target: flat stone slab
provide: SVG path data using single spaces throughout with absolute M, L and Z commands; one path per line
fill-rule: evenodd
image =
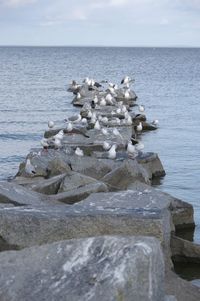
M 155 238 L 139 237 L 111 237 L 97 237 L 75 240 L 63 241 L 38 247 L 34 247 L 18 251 L 4 252 L 0 254 L 0 264 L 1 268 L 0 279 L 0 299 L 16 301 L 23 300 L 29 300 L 34 301 L 43 300 L 56 301 L 54 300 L 87 301 L 114 301 L 118 300 L 131 301 L 164 301 L 164 264 L 163 257 L 159 242 Z
M 19 207 L 0 209 L 0 235 L 5 242 L 10 245 L 16 245 L 20 248 L 47 243 L 64 239 L 77 238 L 104 235 L 137 235 L 156 236 L 168 249 L 171 229 L 171 217 L 168 209 L 169 201 L 157 199 L 148 191 L 144 192 L 128 190 L 116 193 L 99 193 L 90 195 L 87 199 L 73 205 L 55 206 Z M 56 200 L 53 197 L 52 202 Z

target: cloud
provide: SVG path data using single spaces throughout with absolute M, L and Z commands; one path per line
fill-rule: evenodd
M 33 3 L 37 1 L 38 0 L 0 0 L 0 4 L 3 4 L 5 6 L 12 7 L 16 7 L 25 5 Z

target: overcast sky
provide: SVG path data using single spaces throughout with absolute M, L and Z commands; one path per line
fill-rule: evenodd
M 200 0 L 0 0 L 0 45 L 70 45 L 129 46 L 193 46 L 200 47 Z

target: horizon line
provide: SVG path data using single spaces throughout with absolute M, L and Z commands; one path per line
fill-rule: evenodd
M 7 44 L 1 45 L 0 43 L 0 47 L 48 47 L 63 47 L 76 48 L 74 47 L 85 48 L 200 48 L 200 46 L 196 46 L 180 45 L 162 45 L 164 46 L 158 45 L 153 46 L 143 45 L 134 45 L 136 46 L 130 45 L 90 45 L 50 45 L 37 45 L 29 44 L 31 45 L 24 44 L 14 45 L 16 44 L 11 44 L 5 45 Z

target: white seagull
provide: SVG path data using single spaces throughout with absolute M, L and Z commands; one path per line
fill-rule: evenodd
M 53 121 L 49 121 L 48 124 L 49 129 L 53 128 L 54 126 L 54 122 Z
M 75 151 L 75 154 L 78 156 L 84 156 L 84 154 L 82 150 L 78 147 L 77 147 Z
M 30 159 L 27 159 L 25 167 L 25 172 L 30 175 L 32 175 L 36 174 L 36 172 L 35 168 L 31 163 Z
M 112 146 L 108 152 L 108 158 L 111 159 L 115 159 L 116 157 L 116 147 L 117 147 L 115 144 L 113 145 Z

